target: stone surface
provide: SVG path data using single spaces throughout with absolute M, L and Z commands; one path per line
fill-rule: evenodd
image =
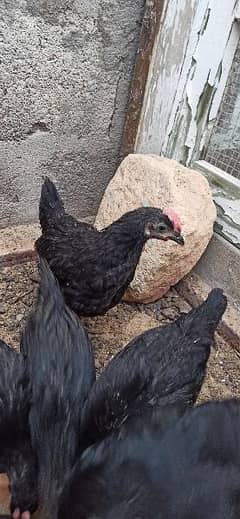
M 8 514 L 9 512 L 9 496 L 8 483 L 8 479 L 6 475 L 4 474 L 0 474 L 0 514 Z
M 1 116 L 0 139 L 0 227 L 30 223 L 37 220 L 39 194 L 43 175 L 47 174 L 55 181 L 66 202 L 67 209 L 75 216 L 82 217 L 95 214 L 105 188 L 116 168 L 130 85 L 145 0 L 119 2 L 118 0 L 43 0 L 3 0 L 0 4 L 0 94 Z
M 216 216 L 216 210 L 212 198 L 207 180 L 200 173 L 184 167 L 176 161 L 152 155 L 144 155 L 136 154 L 127 156 L 119 167 L 115 175 L 107 187 L 96 218 L 96 225 L 99 229 L 104 227 L 121 216 L 125 212 L 146 204 L 162 208 L 170 207 L 178 214 L 182 223 L 182 232 L 185 239 L 185 246 L 181 247 L 170 241 L 166 242 L 151 240 L 147 243 L 144 250 L 133 281 L 123 298 L 128 301 L 152 302 L 163 296 L 166 292 L 189 272 L 197 262 L 206 248 L 213 233 L 213 226 Z

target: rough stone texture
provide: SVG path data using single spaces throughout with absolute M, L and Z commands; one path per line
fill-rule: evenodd
M 67 207 L 71 213 L 77 216 L 95 215 L 102 194 L 117 165 L 120 142 L 138 41 L 138 36 L 143 12 L 144 0 L 126 0 L 122 2 L 115 0 L 40 0 L 1 0 L 0 5 L 0 94 L 1 116 L 0 139 L 0 227 L 33 222 L 37 219 L 39 193 L 43 175 L 48 174 L 56 183 L 67 202 Z
M 216 216 L 216 211 L 212 198 L 207 180 L 199 172 L 186 168 L 175 161 L 152 155 L 145 155 L 135 154 L 127 157 L 122 163 L 107 188 L 101 203 L 96 219 L 96 226 L 101 229 L 128 211 L 146 204 L 163 208 L 169 207 L 175 210 L 180 217 L 185 243 L 184 247 L 179 246 L 173 242 L 163 242 L 156 240 L 151 240 L 147 243 L 136 271 L 135 278 L 126 293 L 124 299 L 128 301 L 151 302 L 155 301 L 162 296 L 174 285 L 193 268 L 206 248 L 213 233 L 213 226 Z
M 0 514 L 8 514 L 9 512 L 9 508 L 8 504 L 9 500 L 8 479 L 6 475 L 2 474 L 0 474 Z

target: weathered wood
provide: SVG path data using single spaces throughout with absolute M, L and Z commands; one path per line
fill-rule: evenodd
M 163 153 L 188 165 L 195 159 L 199 157 L 204 145 L 207 141 L 220 104 L 239 37 L 239 26 L 234 21 L 238 13 L 239 0 L 181 0 L 177 2 L 169 0 L 167 9 L 153 58 L 151 73 L 146 90 L 146 102 L 141 117 L 141 121 L 137 141 L 137 152 Z
M 149 67 L 151 62 L 153 48 L 159 29 L 161 16 L 163 9 L 165 0 L 146 0 L 145 10 L 143 18 L 139 41 L 134 72 L 129 99 L 127 112 L 121 146 L 121 158 L 134 151 L 135 142 L 138 129 L 139 121 L 142 108 L 146 84 L 149 71 Z
M 199 0 L 183 0 L 176 2 L 176 0 L 169 0 L 165 6 L 164 12 L 162 16 L 160 29 L 154 50 L 152 60 L 149 77 L 147 83 L 143 109 L 141 115 L 141 119 L 137 137 L 136 148 L 137 152 L 160 154 L 164 144 L 167 128 L 175 97 L 179 87 L 182 69 L 186 54 L 189 38 L 194 19 L 195 13 Z

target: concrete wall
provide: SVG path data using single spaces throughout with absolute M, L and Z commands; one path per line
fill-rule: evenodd
M 95 214 L 103 192 L 117 165 L 119 149 L 142 17 L 144 0 L 35 0 L 1 0 L 0 5 L 0 107 L 1 113 L 0 138 L 0 227 L 37 221 L 39 194 L 43 176 L 47 174 L 55 181 L 71 213 L 82 217 Z
M 230 301 L 237 303 L 240 307 L 240 271 L 239 267 L 240 259 L 240 251 L 220 236 L 215 233 L 208 246 L 206 251 L 194 269 L 193 272 L 199 275 L 202 280 L 212 287 L 221 287 L 225 292 L 229 298 Z

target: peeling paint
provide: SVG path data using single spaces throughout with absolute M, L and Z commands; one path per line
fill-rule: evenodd
M 202 143 L 205 127 L 208 122 L 211 107 L 211 103 L 216 91 L 216 87 L 209 84 L 208 80 L 207 80 L 197 106 L 195 118 L 196 124 L 196 133 L 195 142 L 192 155 L 198 154 L 198 150 L 202 148 L 201 141 Z
M 240 0 L 182 0 L 169 0 L 165 15 L 161 25 L 158 41 L 155 48 L 154 61 L 151 67 L 151 75 L 148 80 L 143 111 L 136 144 L 136 151 L 162 154 L 174 158 L 188 165 L 194 160 L 199 158 L 202 150 L 208 141 L 211 130 L 218 111 L 240 33 L 240 26 L 235 20 L 240 5 Z
M 235 3 L 234 10 L 234 14 L 235 18 L 239 20 L 240 18 L 240 4 L 239 0 L 236 0 Z
M 135 147 L 140 152 L 148 152 L 160 154 L 165 140 L 167 128 L 178 88 L 179 81 L 182 74 L 182 67 L 186 57 L 186 51 L 188 40 L 187 36 L 191 30 L 196 8 L 199 0 L 183 0 L 176 2 L 176 0 L 168 0 L 165 4 L 165 8 L 163 12 L 159 31 L 154 50 L 147 84 L 142 112 Z
M 212 10 L 208 7 L 206 10 L 203 21 L 202 27 L 200 33 L 202 36 L 207 28 L 208 23 L 211 11 Z
M 217 224 L 218 232 L 240 249 L 240 182 L 209 164 L 205 167 L 199 165 L 205 161 L 199 161 L 202 151 L 207 144 L 217 115 L 240 36 L 240 24 L 235 20 L 240 18 L 240 0 L 177 0 L 169 0 L 162 19 L 149 74 L 140 124 L 135 148 L 136 152 L 161 154 L 176 159 L 186 165 L 198 164 L 197 168 L 205 172 L 210 183 L 218 212 Z

